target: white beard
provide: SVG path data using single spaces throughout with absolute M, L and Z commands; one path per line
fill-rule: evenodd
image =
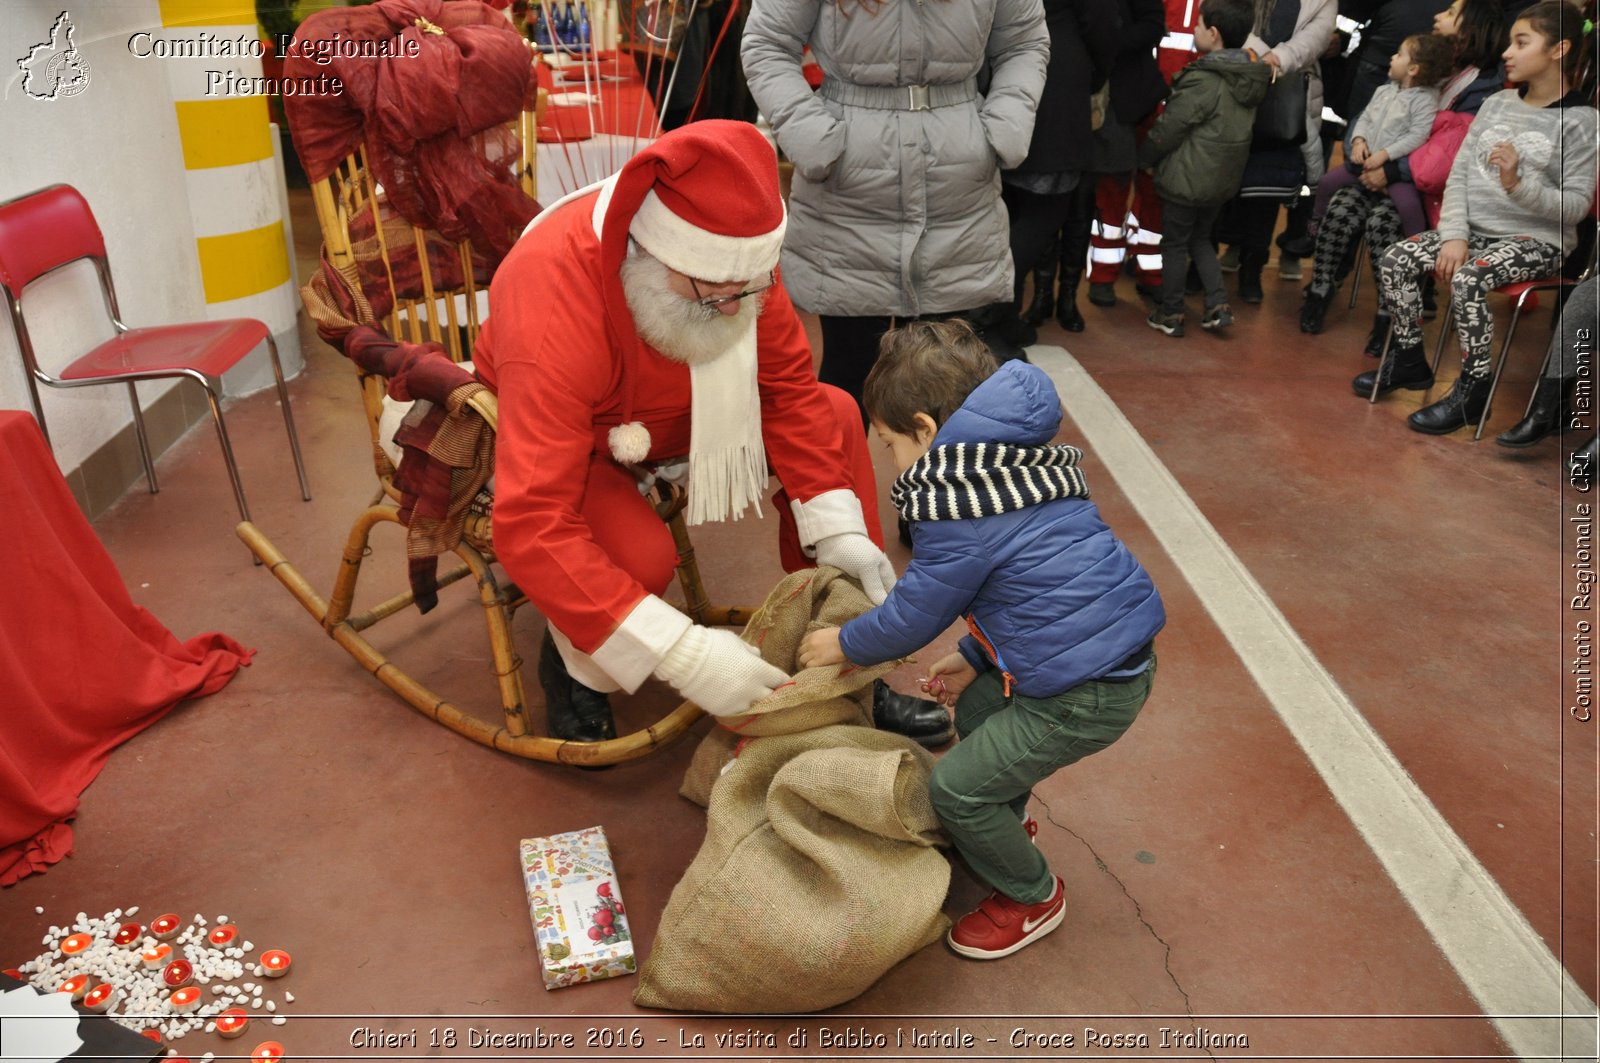
M 621 276 L 625 297 L 638 333 L 649 345 L 671 359 L 692 366 L 716 361 L 754 327 L 765 293 L 748 297 L 740 302 L 737 314 L 728 315 L 685 298 L 671 289 L 668 268 L 656 258 L 644 253 L 634 253 L 625 258 L 621 266 Z

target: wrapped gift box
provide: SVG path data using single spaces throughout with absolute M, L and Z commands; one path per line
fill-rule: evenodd
M 521 862 L 546 989 L 553 989 L 637 972 L 634 949 L 616 875 L 603 829 L 598 826 L 543 838 L 523 839 L 520 844 Z

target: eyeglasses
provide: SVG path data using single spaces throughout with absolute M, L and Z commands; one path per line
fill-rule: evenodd
M 716 297 L 708 297 L 703 295 L 693 277 L 688 278 L 691 287 L 695 294 L 698 305 L 707 308 L 717 308 L 738 301 L 767 290 L 775 285 L 775 270 L 769 271 L 767 282 L 762 285 L 748 289 L 732 295 Z

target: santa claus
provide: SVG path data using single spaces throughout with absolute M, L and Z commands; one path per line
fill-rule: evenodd
M 882 548 L 873 471 L 855 402 L 815 380 L 809 344 L 776 270 L 786 222 L 773 149 L 751 124 L 704 120 L 667 133 L 604 182 L 568 195 L 542 212 L 500 266 L 490 287 L 490 317 L 474 353 L 478 373 L 498 392 L 500 413 L 494 518 L 495 549 L 505 569 L 549 622 L 539 665 L 551 736 L 595 742 L 616 736 L 607 691 L 633 691 L 654 675 L 713 715 L 737 714 L 788 679 L 730 631 L 699 626 L 661 598 L 673 575 L 678 555 L 669 531 L 639 490 L 640 476 L 671 468 L 687 475 L 688 523 L 733 519 L 760 507 L 770 470 L 778 479 L 780 557 L 787 570 L 822 562 L 851 573 L 878 603 L 896 578 Z M 931 745 L 949 740 L 949 715 L 934 703 L 897 694 L 880 684 L 873 699 L 877 723 Z

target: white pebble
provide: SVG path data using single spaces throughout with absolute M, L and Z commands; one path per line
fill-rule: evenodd
M 292 992 L 286 991 L 284 995 L 284 999 L 286 1003 L 290 1003 L 294 1002 L 295 998 Z
M 36 906 L 35 910 L 36 914 L 44 914 L 45 910 L 44 906 Z
M 253 951 L 255 947 L 252 941 L 246 940 L 242 946 L 242 951 L 246 953 Z
M 219 915 L 217 918 L 218 925 L 225 924 L 229 921 L 229 917 L 226 915 Z
M 207 1022 L 204 1028 L 204 1032 L 209 1034 L 214 1032 L 216 1028 L 216 1023 L 214 1022 Z
M 286 1017 L 282 1016 L 277 1016 L 271 1019 L 271 1024 L 279 1026 L 286 1024 Z
M 250 1005 L 252 1009 L 260 1009 L 262 1005 L 262 1001 L 258 998 L 251 1000 Z
M 267 1011 L 272 1012 L 276 1012 L 276 1002 L 269 1000 L 266 1003 L 266 1007 Z
M 231 988 L 222 984 L 212 986 L 212 993 L 219 995 Z
M 206 1052 L 201 1058 L 203 1063 L 209 1063 L 209 1061 L 215 1058 L 215 1054 L 211 1052 Z
M 260 977 L 264 976 L 265 972 L 264 967 L 258 964 L 253 967 L 252 972 L 255 976 Z
M 177 1056 L 177 1051 L 174 1047 L 168 1050 L 167 1055 L 169 1058 Z
M 256 985 L 252 991 L 253 995 L 256 997 L 261 997 L 264 987 L 260 985 Z
M 135 905 L 128 908 L 124 914 L 131 916 L 137 914 L 139 910 L 139 906 Z

